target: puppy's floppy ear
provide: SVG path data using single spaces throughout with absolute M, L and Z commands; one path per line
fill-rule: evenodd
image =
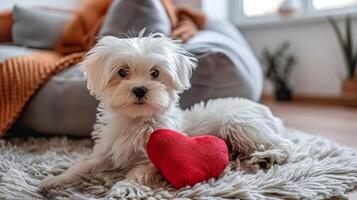
M 176 48 L 175 54 L 174 56 L 174 60 L 176 67 L 176 74 L 174 77 L 174 84 L 177 91 L 182 92 L 185 90 L 189 89 L 191 87 L 190 80 L 192 75 L 192 71 L 197 67 L 197 59 L 190 53 L 181 47 L 179 43 L 175 42 Z
M 99 95 L 105 88 L 110 79 L 110 66 L 105 66 L 109 64 L 110 46 L 115 43 L 120 39 L 110 36 L 106 36 L 99 40 L 95 46 L 86 54 L 83 60 L 80 64 L 80 69 L 84 72 L 87 79 L 87 86 L 90 91 L 92 95 L 99 97 Z

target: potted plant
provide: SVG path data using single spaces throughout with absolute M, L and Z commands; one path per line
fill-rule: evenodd
M 291 73 L 292 69 L 296 63 L 296 59 L 292 54 L 288 54 L 287 51 L 291 45 L 287 42 L 284 42 L 275 50 L 271 52 L 266 48 L 263 49 L 262 56 L 262 62 L 265 67 L 265 75 L 268 79 L 272 81 L 275 91 L 275 96 L 278 101 L 290 101 L 292 98 L 292 92 L 289 84 L 289 80 Z
M 345 104 L 348 105 L 357 106 L 357 78 L 356 74 L 357 54 L 354 43 L 352 34 L 353 35 L 351 27 L 351 16 L 347 15 L 345 19 L 345 30 L 344 35 L 339 27 L 335 19 L 328 17 L 328 21 L 329 21 L 336 35 L 343 53 L 346 68 L 347 72 L 347 78 L 343 81 L 342 88 L 342 98 Z

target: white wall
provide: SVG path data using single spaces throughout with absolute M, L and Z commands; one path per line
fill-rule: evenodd
M 289 24 L 281 26 L 277 25 L 270 27 L 266 27 L 246 28 L 241 30 L 243 34 L 248 41 L 256 55 L 260 55 L 263 47 L 274 48 L 286 40 L 291 43 L 291 52 L 298 58 L 298 64 L 294 69 L 291 81 L 294 91 L 296 94 L 316 96 L 338 96 L 340 93 L 341 82 L 346 75 L 344 62 L 340 47 L 332 29 L 327 21 L 322 21 L 318 22 L 305 22 L 302 24 Z M 265 84 L 265 92 L 267 93 L 271 91 L 271 84 Z M 356 21 L 355 19 L 354 26 L 357 25 Z

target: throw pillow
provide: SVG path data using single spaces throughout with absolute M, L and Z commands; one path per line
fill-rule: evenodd
M 30 47 L 35 48 L 48 49 L 52 49 L 61 34 L 65 24 L 70 18 L 70 14 L 65 12 L 49 11 L 37 8 L 29 7 L 25 7 L 16 5 L 13 10 L 13 18 L 12 35 L 13 43 L 16 45 Z
M 123 34 L 135 34 L 139 32 L 145 27 L 147 32 L 160 32 L 166 35 L 170 35 L 171 29 L 171 23 L 169 18 L 166 13 L 165 8 L 159 0 L 114 0 L 104 20 L 104 22 L 101 28 L 99 36 L 107 36 L 105 35 L 119 36 Z

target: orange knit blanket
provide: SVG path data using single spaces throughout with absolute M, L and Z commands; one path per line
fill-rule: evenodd
M 15 121 L 30 98 L 41 86 L 55 74 L 62 70 L 72 66 L 80 61 L 85 52 L 91 48 L 95 43 L 95 39 L 107 9 L 110 6 L 111 0 L 84 0 L 82 4 L 75 14 L 70 22 L 66 25 L 65 30 L 57 44 L 55 51 L 38 51 L 27 56 L 10 58 L 0 64 L 0 137 L 3 136 Z M 204 26 L 205 22 L 205 16 L 199 11 L 187 8 L 176 9 L 171 0 L 161 0 L 165 8 L 171 19 L 173 36 L 185 40 L 195 34 L 198 29 Z M 10 12 L 0 14 L 0 42 L 11 42 L 11 30 L 12 17 Z
M 0 136 L 2 136 L 5 132 L 14 122 L 31 96 L 53 75 L 59 71 L 71 66 L 74 64 L 79 62 L 84 54 L 83 52 L 71 54 L 64 57 L 57 53 L 53 52 L 37 52 L 28 56 L 11 58 L 0 64 Z

